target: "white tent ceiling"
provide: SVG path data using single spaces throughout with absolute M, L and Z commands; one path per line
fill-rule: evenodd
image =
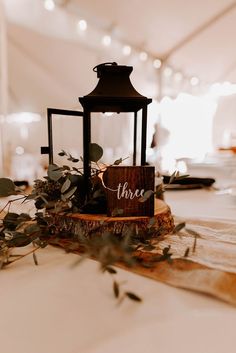
M 228 80 L 236 83 L 236 48 L 235 44 L 236 22 L 236 1 L 228 0 L 128 0 L 54 0 L 57 6 L 53 12 L 46 11 L 43 6 L 43 0 L 2 0 L 5 6 L 7 20 L 8 46 L 8 61 L 10 102 L 9 111 L 20 110 L 42 111 L 48 106 L 71 108 L 77 106 L 77 97 L 89 93 L 94 87 L 97 80 L 91 68 L 99 63 L 112 60 L 136 66 L 136 72 L 134 80 L 140 91 L 146 95 L 155 94 L 154 85 L 158 86 L 158 78 L 153 69 L 146 65 L 138 63 L 133 59 L 124 59 L 115 46 L 108 49 L 100 46 L 99 34 L 110 33 L 119 43 L 128 44 L 136 51 L 144 50 L 153 58 L 160 58 L 175 69 L 190 77 L 194 75 L 198 76 L 202 82 L 209 83 Z M 79 18 L 87 19 L 88 27 L 86 36 L 79 36 L 75 29 L 76 24 Z M 142 84 L 146 80 L 150 85 Z
M 225 79 L 236 81 L 236 51 L 235 46 L 236 24 L 236 1 L 228 0 L 150 0 L 143 1 L 135 0 L 124 1 L 116 0 L 103 0 L 97 1 L 79 0 L 75 0 L 70 2 L 76 4 L 82 13 L 91 15 L 96 18 L 108 28 L 114 27 L 121 39 L 129 42 L 138 48 L 143 48 L 155 56 L 162 58 L 166 58 L 175 67 L 188 72 L 186 73 L 199 75 L 203 80 L 214 81 Z M 67 5 L 69 9 L 70 1 L 67 1 Z

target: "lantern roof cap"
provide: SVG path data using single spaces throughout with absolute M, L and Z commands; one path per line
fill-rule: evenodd
M 87 95 L 79 98 L 80 103 L 82 104 L 83 108 L 92 111 L 102 111 L 122 112 L 137 111 L 148 105 L 153 100 L 140 94 L 133 86 L 129 77 L 133 70 L 132 66 L 119 65 L 115 62 L 110 63 L 106 63 L 98 65 L 92 69 L 96 72 L 99 79 L 97 85 L 93 91 Z

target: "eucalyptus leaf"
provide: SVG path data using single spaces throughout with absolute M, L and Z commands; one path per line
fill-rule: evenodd
M 63 150 L 57 154 L 60 156 L 66 156 L 67 155 L 65 151 Z
M 171 176 L 170 175 L 169 184 L 170 184 L 175 180 L 177 175 L 176 176 L 176 172 L 175 170 Z
M 96 190 L 93 194 L 92 197 L 95 199 L 104 195 L 101 189 Z
M 37 195 L 35 199 L 40 199 L 46 204 L 48 204 L 48 202 L 46 198 L 45 199 L 45 194 L 39 194 L 41 195 Z
M 147 190 L 144 194 L 144 195 L 137 200 L 140 202 L 145 202 L 154 194 L 153 190 Z
M 21 247 L 25 246 L 29 244 L 33 241 L 33 238 L 29 236 L 22 234 L 24 233 L 16 232 L 11 232 L 13 233 L 13 237 L 10 241 L 9 239 L 8 246 L 11 247 Z
M 4 258 L 1 258 L 0 261 L 0 271 L 4 266 Z
M 53 164 L 49 165 L 47 174 L 49 178 L 50 179 L 54 181 L 58 181 L 63 175 L 63 173 L 60 167 L 59 168 L 56 164 Z
M 60 196 L 62 196 L 62 200 L 68 200 L 72 195 L 73 197 L 73 195 L 77 189 L 77 186 L 76 186 L 72 187 L 72 188 L 67 191 L 69 192 L 67 192 L 62 195 Z
M 34 241 L 34 245 L 36 245 L 42 248 L 44 248 L 49 244 L 45 241 L 43 241 L 39 238 L 36 238 Z
M 116 165 L 120 165 L 122 162 L 123 161 L 122 158 L 118 158 L 120 159 L 114 160 L 116 161 L 112 164 Z
M 184 257 L 188 257 L 190 250 L 190 249 L 191 248 L 187 247 L 184 254 Z
M 201 238 L 200 234 L 196 231 L 188 228 L 184 229 L 191 235 L 198 238 Z
M 34 234 L 40 232 L 40 227 L 36 224 L 31 224 L 25 228 L 25 233 L 28 235 Z
M 165 189 L 163 185 L 164 184 L 158 184 L 157 186 L 156 184 L 155 194 L 156 198 L 162 198 L 163 196 L 164 191 L 165 193 Z
M 144 245 L 143 250 L 147 251 L 151 251 L 155 249 L 155 246 L 151 245 L 153 244 L 149 244 L 145 246 Z
M 118 208 L 116 208 L 112 211 L 111 216 L 114 217 L 123 215 L 124 211 L 125 210 Z
M 113 291 L 116 299 L 117 298 L 119 297 L 120 290 L 119 289 L 119 285 L 115 280 L 113 283 Z
M 182 223 L 177 224 L 174 229 L 173 232 L 173 233 L 177 233 L 180 232 L 184 227 L 185 229 L 186 223 L 184 222 L 180 222 Z
M 81 189 L 82 190 L 84 186 L 84 177 L 81 175 L 77 175 L 71 174 L 70 176 L 69 174 L 69 179 L 71 183 L 71 186 L 79 186 Z
M 125 292 L 125 295 L 130 299 L 137 302 L 141 302 L 142 300 L 140 297 L 135 294 L 131 292 Z
M 27 196 L 24 201 L 32 200 L 36 198 L 37 196 L 38 195 L 34 192 L 30 193 L 32 194 L 27 195 Z
M 64 193 L 70 188 L 71 184 L 71 183 L 70 179 L 67 178 L 63 184 L 61 188 L 61 193 Z
M 19 215 L 16 213 L 10 212 L 8 213 L 7 213 L 3 220 L 3 226 L 8 229 L 10 230 L 14 230 L 18 224 L 18 219 Z
M 69 161 L 73 161 L 73 157 L 74 158 L 70 153 L 69 156 L 67 159 Z
M 17 194 L 16 189 L 16 187 L 12 180 L 8 178 L 0 178 L 0 197 L 6 197 L 11 195 L 15 195 Z
M 89 147 L 89 157 L 90 161 L 94 162 L 98 162 L 100 160 L 103 155 L 103 151 L 102 147 L 95 143 L 91 143 Z
M 180 175 L 177 177 L 175 178 L 178 180 L 184 179 L 189 177 L 191 175 L 187 174 L 184 174 L 186 175 Z
M 107 266 L 104 268 L 104 271 L 106 271 L 110 273 L 111 274 L 116 274 L 117 272 L 113 267 Z
M 18 220 L 17 218 L 18 223 L 27 222 L 25 221 L 30 221 L 31 219 L 30 215 L 26 213 L 21 213 L 18 218 Z
M 79 169 L 73 166 L 72 169 L 74 171 L 80 173 Z
M 192 247 L 192 252 L 195 253 L 197 244 L 197 238 L 199 237 L 195 236 L 194 238 L 193 249 Z
M 36 266 L 38 265 L 38 262 L 35 252 L 33 252 L 33 259 Z
M 4 230 L 3 233 L 6 241 L 8 241 L 12 239 L 13 237 L 12 231 L 8 231 Z
M 155 217 L 154 217 L 150 218 L 150 219 L 148 223 L 147 227 L 150 228 L 155 225 L 156 221 Z
M 170 246 L 170 245 L 166 247 L 163 249 L 163 255 L 165 255 L 169 254 Z

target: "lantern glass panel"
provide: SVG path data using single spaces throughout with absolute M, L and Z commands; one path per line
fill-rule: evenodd
M 53 141 L 53 162 L 58 165 L 62 165 L 65 164 L 71 166 L 75 166 L 75 164 L 67 160 L 65 161 L 65 157 L 61 157 L 57 154 L 62 151 L 62 149 L 68 153 L 70 153 L 74 158 L 78 158 L 83 155 L 83 126 L 82 128 L 83 123 L 82 118 L 73 116 L 69 116 L 53 114 L 52 120 L 52 124 L 53 128 L 52 131 L 53 137 L 52 135 Z
M 120 158 L 124 158 L 128 157 L 121 165 L 133 165 L 133 156 L 134 148 L 133 144 L 134 134 L 134 113 L 111 113 L 107 112 L 105 113 L 91 113 L 91 141 L 97 143 L 102 147 L 104 152 L 102 160 L 103 163 L 108 164 L 114 163 L 114 161 Z M 140 162 L 140 151 L 141 147 L 140 140 L 140 131 L 136 131 L 138 132 L 137 145 L 137 164 L 141 163 Z M 137 130 L 140 130 L 140 118 L 138 113 L 138 125 Z

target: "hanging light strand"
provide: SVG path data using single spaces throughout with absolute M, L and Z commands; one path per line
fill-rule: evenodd
M 197 86 L 200 87 L 200 79 L 196 76 L 187 76 L 181 71 L 174 68 L 166 63 L 164 66 L 164 61 L 162 61 L 161 57 L 157 57 L 145 49 L 143 48 L 138 48 L 126 42 L 125 44 L 122 40 L 118 39 L 115 33 L 109 34 L 109 30 L 107 33 L 102 30 L 98 31 L 98 27 L 92 26 L 95 30 L 90 33 L 95 33 L 99 37 L 100 35 L 100 42 L 102 46 L 108 48 L 112 49 L 115 45 L 120 47 L 120 51 L 122 56 L 127 57 L 132 56 L 133 57 L 137 57 L 138 60 L 144 64 L 152 63 L 151 64 L 154 70 L 158 72 L 162 68 L 163 77 L 168 80 L 169 84 L 172 79 L 174 84 L 179 84 L 185 82 L 190 89 Z M 76 29 L 77 33 L 84 33 L 88 28 L 88 23 L 85 18 L 81 16 L 81 18 L 77 20 L 76 25 Z M 52 11 L 56 9 L 57 4 L 55 0 L 44 0 L 44 8 L 48 11 Z M 95 42 L 97 46 L 98 40 L 94 39 L 94 44 Z M 67 10 L 67 7 L 63 6 L 63 10 Z M 91 43 L 91 40 L 88 42 Z

